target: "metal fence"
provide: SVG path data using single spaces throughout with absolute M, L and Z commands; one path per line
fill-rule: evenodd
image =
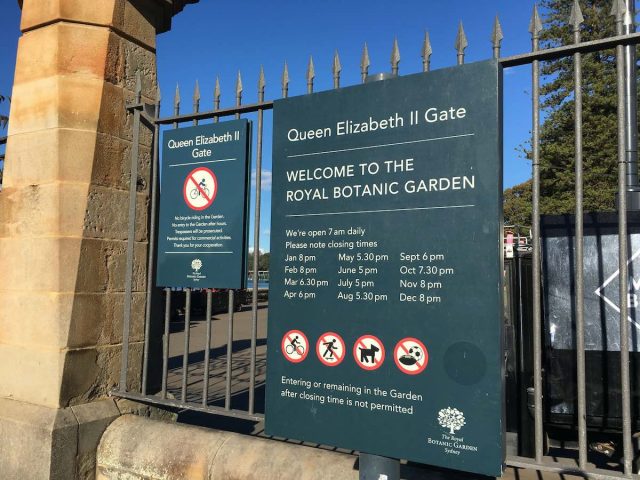
M 629 342 L 626 322 L 620 321 L 621 352 L 620 356 L 623 454 L 623 473 L 590 468 L 587 461 L 586 387 L 585 383 L 583 210 L 582 55 L 614 48 L 617 62 L 618 160 L 618 191 L 626 193 L 628 177 L 637 176 L 636 147 L 635 47 L 640 41 L 640 34 L 633 32 L 633 1 L 614 0 L 612 12 L 617 31 L 616 36 L 584 42 L 580 38 L 584 20 L 578 2 L 574 2 L 569 22 L 573 30 L 573 44 L 541 50 L 539 39 L 544 26 L 535 7 L 529 28 L 533 51 L 509 57 L 501 57 L 502 30 L 497 17 L 492 32 L 492 56 L 504 67 L 532 65 L 532 175 L 533 179 L 532 256 L 532 292 L 534 451 L 533 458 L 509 456 L 507 464 L 516 467 L 528 467 L 591 478 L 632 477 L 634 453 L 632 443 L 629 372 Z M 176 357 L 170 358 L 171 317 L 176 293 L 166 288 L 161 363 L 155 363 L 149 355 L 152 325 L 161 319 L 151 317 L 151 298 L 154 291 L 154 264 L 159 167 L 159 135 L 162 126 L 178 128 L 182 125 L 230 117 L 239 118 L 253 114 L 257 121 L 257 141 L 255 151 L 255 212 L 252 277 L 258 279 L 263 132 L 265 113 L 273 108 L 273 102 L 265 99 L 266 78 L 261 68 L 257 87 L 258 103 L 244 105 L 242 101 L 243 85 L 239 72 L 235 89 L 235 106 L 220 108 L 221 85 L 216 81 L 212 110 L 200 111 L 200 90 L 196 84 L 192 113 L 181 114 L 179 89 L 175 93 L 173 115 L 160 118 L 160 93 L 154 106 L 142 103 L 139 77 L 136 103 L 128 107 L 134 116 L 134 142 L 131 165 L 130 226 L 128 247 L 122 369 L 119 388 L 115 395 L 169 407 L 207 412 L 249 420 L 261 420 L 264 414 L 256 409 L 259 292 L 256 283 L 251 293 L 251 318 L 248 363 L 244 372 L 248 397 L 246 408 L 234 408 L 234 361 L 235 291 L 228 291 L 228 316 L 226 322 L 226 347 L 212 350 L 212 301 L 214 292 L 206 290 L 204 357 L 201 392 L 194 395 L 189 386 L 191 333 L 193 329 L 193 299 L 197 292 L 184 289 L 184 330 L 179 385 L 171 394 L 168 379 L 170 364 Z M 540 202 L 541 163 L 540 156 L 541 101 L 540 96 L 541 62 L 563 58 L 572 58 L 574 71 L 576 232 L 575 239 L 575 329 L 576 333 L 578 454 L 577 466 L 555 462 L 544 454 L 544 418 L 543 403 Z M 154 138 L 150 211 L 150 236 L 144 346 L 142 358 L 142 385 L 140 391 L 127 389 L 131 316 L 132 279 L 136 208 L 137 142 L 141 124 L 153 130 Z M 627 195 L 618 195 L 620 294 L 620 319 L 626 319 L 628 314 L 624 286 L 628 284 Z M 464 63 L 467 40 L 461 23 L 455 43 L 458 66 Z M 432 48 L 427 34 L 422 49 L 423 71 L 429 72 Z M 221 370 L 224 381 L 215 385 L 221 395 L 211 400 L 212 367 Z M 333 88 L 340 88 L 342 66 L 336 52 L 332 70 Z M 150 393 L 149 370 L 162 368 L 159 390 Z M 369 77 L 369 53 L 365 43 L 360 66 L 362 83 Z M 306 74 L 307 94 L 314 92 L 315 66 L 310 57 Z M 399 74 L 400 50 L 395 40 L 391 57 L 391 74 Z M 285 63 L 281 81 L 282 98 L 288 97 L 289 71 Z M 212 352 L 222 360 L 217 368 L 212 362 Z

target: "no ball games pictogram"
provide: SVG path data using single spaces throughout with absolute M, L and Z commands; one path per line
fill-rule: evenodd
M 211 206 L 217 194 L 218 186 L 217 179 L 214 173 L 209 169 L 205 167 L 198 167 L 190 172 L 185 179 L 183 189 L 183 196 L 186 203 L 191 209 L 201 211 Z
M 346 347 L 343 338 L 339 335 L 333 332 L 327 332 L 320 336 L 316 344 L 316 353 L 320 362 L 327 366 L 333 367 L 339 365 L 344 360 L 346 353 Z
M 300 363 L 307 357 L 309 345 L 308 340 L 304 333 L 299 330 L 290 330 L 282 337 L 281 348 L 284 358 L 293 363 Z
M 378 338 L 372 335 L 364 335 L 359 338 L 356 341 L 353 348 L 353 354 L 356 362 L 363 370 L 376 370 L 383 364 L 385 357 L 385 350 L 382 341 Z
M 411 375 L 416 375 L 424 371 L 428 363 L 428 352 L 424 344 L 416 338 L 408 337 L 399 341 L 395 347 L 394 352 L 394 360 L 398 368 L 404 373 Z

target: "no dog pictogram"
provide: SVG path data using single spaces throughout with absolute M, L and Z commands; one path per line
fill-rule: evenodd
M 379 368 L 384 361 L 385 355 L 385 349 L 380 339 L 372 335 L 362 335 L 355 343 L 353 349 L 353 354 L 357 364 L 363 369 L 368 370 L 375 370 Z
M 421 373 L 426 367 L 428 363 L 428 352 L 424 344 L 416 338 L 408 337 L 399 341 L 395 347 L 394 352 L 394 360 L 398 368 L 404 373 L 411 375 L 415 375 Z
M 183 196 L 186 203 L 191 209 L 200 211 L 210 207 L 216 197 L 218 188 L 217 179 L 215 175 L 210 169 L 204 167 L 200 167 L 191 171 L 186 177 L 183 188 Z
M 344 359 L 346 353 L 346 349 L 344 341 L 341 336 L 333 332 L 327 332 L 320 336 L 316 344 L 316 351 L 318 358 L 324 365 L 332 367 L 340 364 Z
M 284 335 L 281 344 L 282 353 L 286 359 L 293 363 L 300 363 L 307 357 L 309 345 L 308 340 L 304 333 L 298 330 L 291 330 Z

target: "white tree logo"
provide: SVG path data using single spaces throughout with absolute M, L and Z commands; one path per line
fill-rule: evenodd
M 201 260 L 196 258 L 196 259 L 193 260 L 191 264 L 192 269 L 197 272 L 202 268 L 203 264 Z
M 455 408 L 447 407 L 447 408 L 440 410 L 438 414 L 438 421 L 441 426 L 449 429 L 449 432 L 452 436 L 457 431 L 461 429 L 465 424 L 465 418 L 462 412 Z

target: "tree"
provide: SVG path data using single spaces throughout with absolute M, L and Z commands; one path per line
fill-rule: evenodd
M 504 224 L 516 227 L 512 229 L 514 233 L 527 235 L 531 224 L 532 208 L 532 181 L 529 180 L 506 190 L 505 189 L 503 206 L 504 214 Z
M 615 200 L 617 172 L 617 141 L 616 61 L 613 49 L 582 55 L 583 85 L 583 123 L 584 203 L 585 211 L 615 210 Z M 540 143 L 541 165 L 541 213 L 546 214 L 572 213 L 575 209 L 574 106 L 573 58 L 563 58 L 542 63 L 542 84 L 541 91 L 544 122 L 541 127 Z M 541 34 L 541 48 L 550 48 L 573 43 L 573 27 L 569 24 L 572 2 L 564 0 L 542 0 L 541 5 L 546 13 L 544 21 L 545 28 Z M 611 2 L 599 0 L 580 0 L 585 21 L 581 28 L 582 41 L 589 41 L 615 35 L 615 22 L 610 14 Z

